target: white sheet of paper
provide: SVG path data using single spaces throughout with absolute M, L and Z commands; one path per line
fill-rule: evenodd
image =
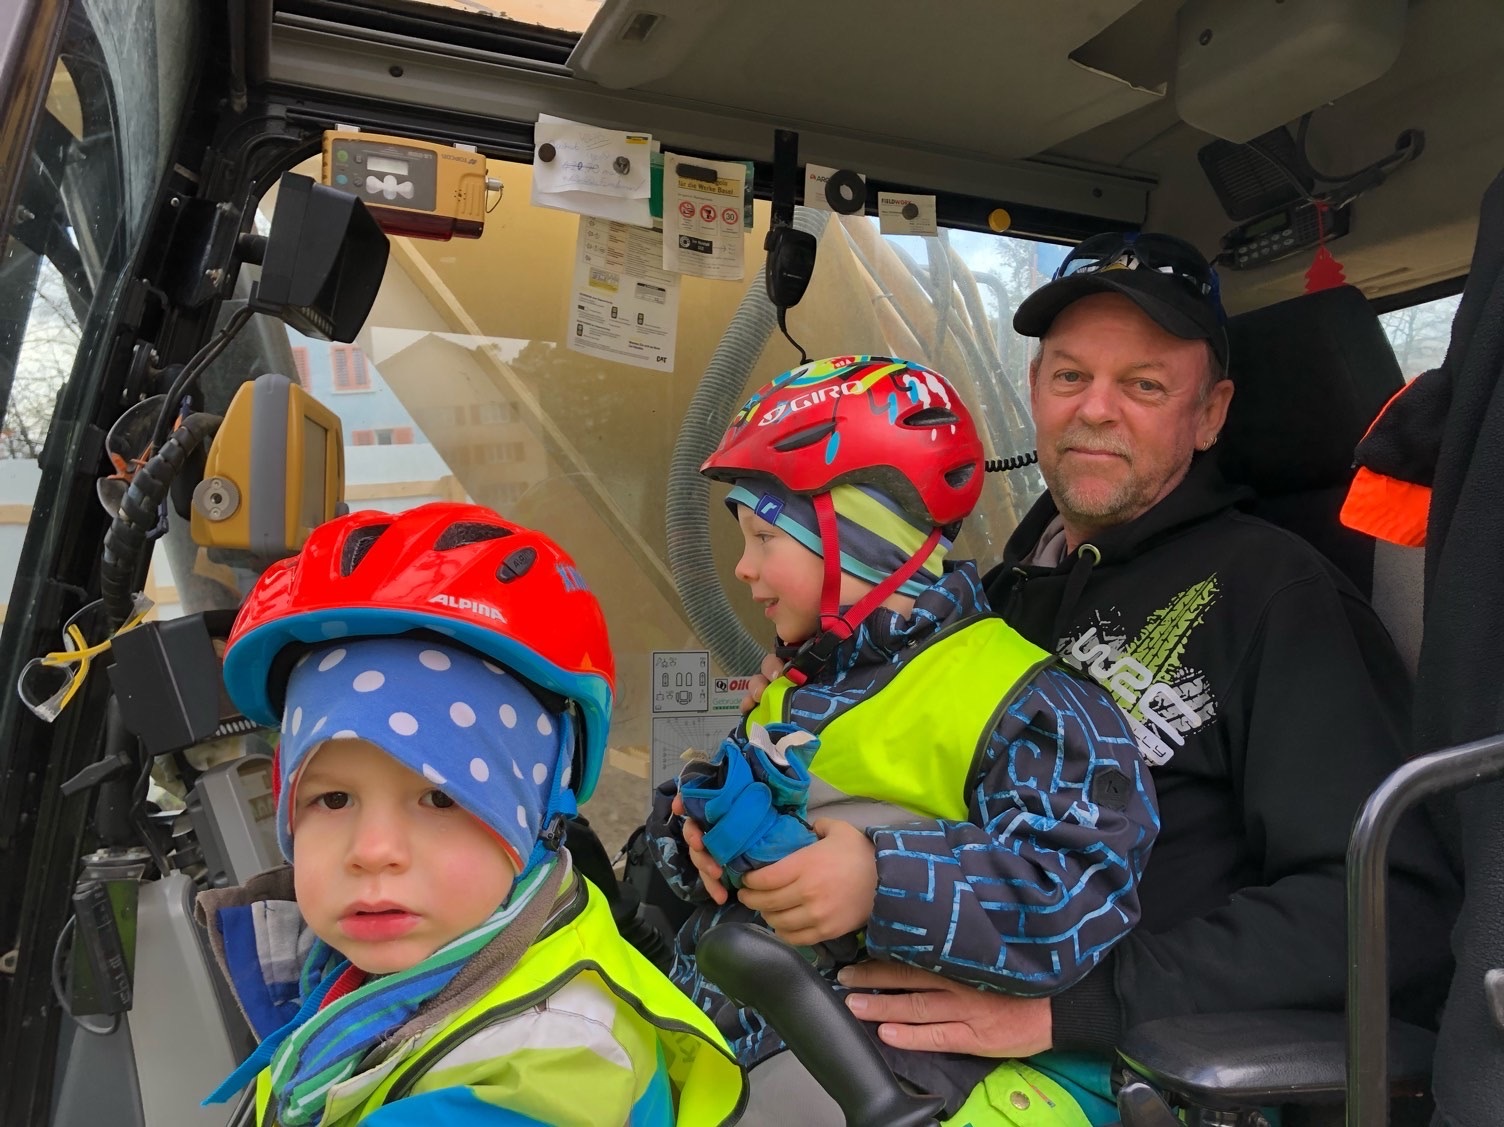
M 531 199 L 532 204 L 643 226 L 651 226 L 650 202 L 651 184 L 651 156 L 655 145 L 650 135 L 602 129 L 542 113 L 536 126 Z M 551 159 L 546 161 L 539 155 L 547 144 L 551 149 Z
M 933 236 L 938 234 L 935 196 L 931 195 L 879 192 L 878 211 L 881 234 Z M 905 214 L 906 207 L 911 209 L 910 215 Z
M 646 198 L 650 192 L 650 169 L 651 135 L 644 133 L 621 132 L 596 127 L 541 113 L 535 128 L 534 187 L 543 192 L 585 191 L 624 198 Z M 539 154 L 545 143 L 553 148 L 553 158 L 546 162 Z
M 804 186 L 804 206 L 821 210 L 831 211 L 826 196 L 826 186 L 830 176 L 841 170 L 830 167 L 811 164 L 806 166 Z M 865 175 L 857 174 L 864 185 L 866 182 Z
M 744 191 L 747 167 L 741 162 L 716 162 L 664 152 L 663 189 L 663 268 L 688 275 L 723 280 L 741 280 L 745 274 L 744 247 Z M 715 179 L 703 179 L 681 173 L 681 166 L 713 171 Z
M 661 268 L 663 236 L 657 231 L 581 215 L 565 345 L 570 349 L 600 358 L 665 372 L 673 371 L 681 278 Z

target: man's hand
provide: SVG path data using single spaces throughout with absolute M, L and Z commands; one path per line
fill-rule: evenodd
M 695 820 L 689 817 L 680 795 L 675 794 L 671 806 L 672 812 L 684 817 L 682 832 L 689 851 L 690 860 L 698 872 L 712 900 L 718 905 L 726 903 L 730 896 L 728 889 L 721 883 L 722 867 L 703 847 L 703 829 Z
M 794 945 L 804 946 L 834 939 L 866 926 L 872 913 L 877 885 L 876 849 L 861 830 L 836 819 L 818 819 L 812 828 L 820 840 L 766 867 L 747 873 L 739 898 L 743 905 L 758 911 L 781 938 Z
M 879 1022 L 878 1035 L 883 1042 L 898 1049 L 953 1052 L 997 1058 L 1024 1058 L 1052 1048 L 1051 1006 L 1048 998 L 1022 998 L 986 991 L 908 965 L 885 960 L 869 960 L 840 970 L 839 981 L 845 986 L 906 991 L 887 995 L 849 994 L 845 1001 L 855 1016 L 865 1021 Z
M 742 714 L 749 713 L 758 703 L 769 684 L 783 673 L 784 664 L 775 654 L 767 654 L 761 664 L 759 673 L 750 679 L 748 690 L 740 702 L 740 710 Z

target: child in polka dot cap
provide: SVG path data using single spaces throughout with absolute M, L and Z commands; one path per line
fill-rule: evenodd
M 568 726 L 507 670 L 465 649 L 436 642 L 399 637 L 364 639 L 314 650 L 301 658 L 289 677 L 279 758 L 278 838 L 285 856 L 293 860 L 298 816 L 312 799 L 299 792 L 299 775 L 329 742 L 356 741 L 394 760 L 441 791 L 445 801 L 465 810 L 496 837 L 516 878 L 530 871 L 547 850 L 538 842 L 544 810 L 558 805 L 551 788 L 569 786 L 569 751 L 559 746 Z
M 254 1079 L 258 1122 L 297 1127 L 542 1124 L 669 1125 L 733 1122 L 742 1101 L 743 1079 L 723 1038 L 683 994 L 620 937 L 604 898 L 573 870 L 562 832 L 578 798 L 588 797 L 604 754 L 614 676 L 600 608 L 572 563 L 553 542 L 477 506 L 439 503 L 398 515 L 357 513 L 317 528 L 298 557 L 269 568 L 243 606 L 225 652 L 225 686 L 247 717 L 281 724 L 275 772 L 277 836 L 287 867 L 199 896 L 197 914 L 260 1046 L 206 1102 L 225 1101 Z

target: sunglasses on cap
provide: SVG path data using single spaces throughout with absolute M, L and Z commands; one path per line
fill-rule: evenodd
M 1054 280 L 1118 269 L 1142 269 L 1170 275 L 1184 284 L 1199 298 L 1210 303 L 1216 312 L 1219 324 L 1226 319 L 1220 299 L 1220 286 L 1216 271 L 1192 245 L 1172 236 L 1157 234 L 1128 232 L 1099 234 L 1086 239 L 1070 252 L 1055 273 Z

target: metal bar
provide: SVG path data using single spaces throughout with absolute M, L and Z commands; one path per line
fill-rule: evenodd
M 5 6 L 9 11 L 0 11 L 0 247 L 4 247 L 27 168 L 26 155 L 31 148 L 37 115 L 52 81 L 55 58 L 65 24 L 68 5 L 64 0 L 26 0 Z
M 1083 168 L 1037 159 L 999 160 L 980 153 L 833 131 L 822 123 L 741 112 L 642 91 L 610 91 L 509 57 L 474 49 L 436 53 L 432 44 L 372 39 L 362 32 L 278 14 L 273 26 L 270 83 L 301 92 L 330 91 L 340 99 L 372 99 L 395 110 L 403 106 L 442 107 L 442 112 L 529 123 L 545 112 L 606 127 L 648 131 L 673 151 L 738 154 L 749 159 L 770 160 L 775 127 L 799 131 L 803 158 L 841 168 L 863 168 L 871 183 L 909 184 L 917 166 L 925 169 L 926 190 L 970 194 L 984 201 L 1006 202 L 1018 228 L 1022 211 L 1035 208 L 1099 219 L 1116 229 L 1142 224 L 1154 178 L 1119 170 Z
M 1389 1004 L 1386 879 L 1389 844 L 1400 819 L 1417 804 L 1436 795 L 1504 778 L 1504 733 L 1500 735 L 1419 757 L 1396 769 L 1367 800 L 1355 823 L 1347 852 L 1348 978 L 1347 1001 L 1347 1084 L 1346 1123 L 1351 1127 L 1385 1127 L 1389 1122 L 1388 1046 Z

